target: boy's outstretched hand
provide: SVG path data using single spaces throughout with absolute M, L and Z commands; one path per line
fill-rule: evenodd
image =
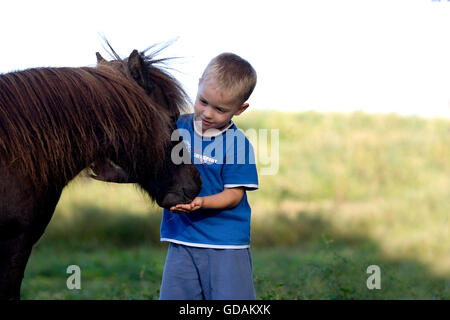
M 170 211 L 177 213 L 188 213 L 198 209 L 202 208 L 204 202 L 204 198 L 202 197 L 196 197 L 191 203 L 187 204 L 177 204 L 177 205 L 170 208 Z
M 200 197 L 196 197 L 191 203 L 187 204 L 178 204 L 170 208 L 170 211 L 177 213 L 188 213 L 201 208 L 204 209 L 225 209 L 232 208 L 239 204 L 244 194 L 244 187 L 236 187 L 232 188 L 226 188 L 220 193 L 208 196 Z

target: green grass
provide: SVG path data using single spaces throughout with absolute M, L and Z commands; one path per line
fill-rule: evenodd
M 279 128 L 280 167 L 276 175 L 260 175 L 260 190 L 248 193 L 252 209 L 252 248 L 256 291 L 258 299 L 450 299 L 450 234 L 449 229 L 450 201 L 450 120 L 384 115 L 317 113 L 246 112 L 234 120 L 242 129 Z M 158 297 L 166 245 L 159 242 L 161 211 L 133 186 L 110 184 L 79 178 L 67 187 L 45 234 L 33 251 L 22 287 L 23 299 L 154 299 Z M 82 272 L 82 290 L 72 292 L 66 288 L 66 267 L 71 264 L 80 265 Z M 367 290 L 368 265 L 378 265 L 381 269 L 382 290 Z
M 146 247 L 120 248 L 109 246 L 77 246 L 57 244 L 43 247 L 37 247 L 29 263 L 22 288 L 22 299 L 157 299 L 159 295 L 159 289 L 163 266 L 165 253 L 162 249 L 154 249 Z M 66 283 L 69 276 L 66 272 L 69 265 L 79 265 L 81 272 L 81 290 L 68 290 Z
M 350 246 L 346 243 L 331 243 L 325 241 L 301 247 L 256 248 L 252 249 L 255 288 L 257 299 L 448 299 L 450 295 L 450 283 L 447 279 L 429 276 L 426 267 L 413 261 L 397 260 L 389 261 L 382 257 L 373 243 L 368 242 Z M 111 246 L 76 246 L 59 244 L 42 247 L 37 247 L 29 263 L 22 289 L 22 299 L 158 299 L 166 249 L 144 246 L 125 248 L 119 248 Z M 381 267 L 381 290 L 369 290 L 366 285 L 368 275 L 365 270 L 374 263 Z M 69 290 L 66 285 L 67 277 L 67 266 L 77 264 L 81 270 L 81 290 Z

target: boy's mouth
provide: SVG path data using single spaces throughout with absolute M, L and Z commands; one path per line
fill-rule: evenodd
M 212 124 L 212 123 L 207 121 L 203 119 L 202 120 L 202 124 L 208 126 Z

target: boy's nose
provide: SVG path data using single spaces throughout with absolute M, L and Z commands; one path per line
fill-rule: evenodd
M 203 113 L 203 117 L 207 119 L 213 118 L 212 117 L 212 112 L 211 107 L 207 106 L 204 110 Z

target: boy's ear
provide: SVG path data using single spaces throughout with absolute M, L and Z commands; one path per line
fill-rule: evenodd
M 245 111 L 249 106 L 249 104 L 247 103 L 242 104 L 240 107 L 239 107 L 237 111 L 234 115 L 239 115 Z

